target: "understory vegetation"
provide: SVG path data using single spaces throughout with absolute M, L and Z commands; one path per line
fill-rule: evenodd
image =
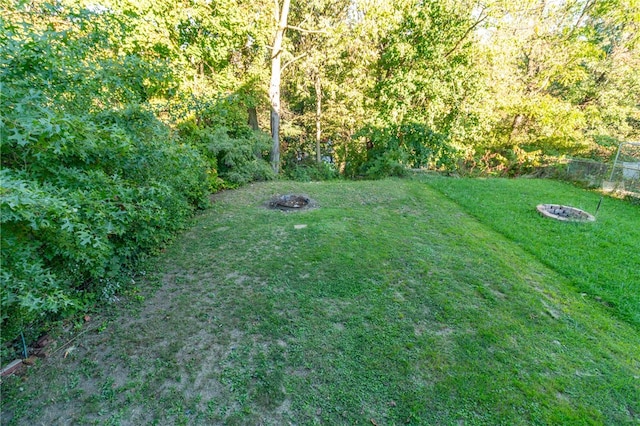
M 147 274 L 133 294 L 93 317 L 80 328 L 64 327 L 51 334 L 53 355 L 21 377 L 3 379 L 2 425 L 63 424 L 357 424 L 483 424 L 557 424 L 632 425 L 640 421 L 640 354 L 637 253 L 630 253 L 628 246 L 639 239 L 638 207 L 613 198 L 601 207 L 596 223 L 561 223 L 538 215 L 534 205 L 541 201 L 558 201 L 589 208 L 597 203 L 599 195 L 554 181 L 506 180 L 467 180 L 422 177 L 418 179 L 319 183 L 267 182 L 217 194 L 211 208 L 199 214 L 193 225 L 146 265 Z M 317 203 L 314 209 L 290 213 L 265 208 L 265 202 L 277 194 L 305 193 Z
M 180 99 L 163 106 L 173 119 L 163 123 L 156 103 L 178 90 L 175 73 L 167 59 L 141 51 L 133 36 L 129 18 L 42 3 L 37 9 L 13 11 L 30 18 L 23 21 L 0 18 L 2 44 L 0 85 L 2 163 L 1 182 L 2 260 L 0 306 L 3 343 L 14 341 L 21 332 L 31 343 L 49 321 L 89 310 L 97 303 L 107 302 L 128 285 L 140 259 L 157 250 L 188 223 L 194 211 L 208 206 L 208 195 L 216 190 L 274 176 L 263 156 L 268 150 L 268 138 L 255 132 L 237 115 L 238 105 L 223 96 L 207 103 Z M 2 359 L 12 353 L 3 344 Z

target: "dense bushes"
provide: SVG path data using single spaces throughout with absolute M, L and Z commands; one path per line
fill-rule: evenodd
M 38 320 L 84 308 L 102 297 L 110 297 L 116 292 L 141 255 L 157 248 L 186 223 L 194 209 L 204 205 L 209 190 L 206 161 L 197 150 L 174 137 L 168 127 L 159 121 L 145 100 L 170 84 L 170 70 L 158 63 L 147 63 L 144 58 L 132 54 L 112 55 L 103 46 L 104 41 L 82 15 L 76 15 L 76 25 L 57 31 L 50 26 L 9 25 L 3 21 L 0 60 L 0 109 L 2 113 L 0 124 L 1 174 L 0 199 L 2 234 L 1 250 L 0 299 L 2 341 L 12 340 L 19 331 Z M 137 75 L 131 79 L 121 73 L 124 68 Z
M 293 180 L 303 182 L 332 180 L 338 178 L 338 172 L 334 164 L 323 161 L 319 163 L 315 161 L 312 157 L 307 157 L 300 161 L 288 161 L 283 168 L 283 172 L 286 177 Z
M 233 95 L 212 100 L 204 99 L 192 99 L 183 103 L 192 113 L 178 125 L 180 137 L 191 145 L 198 148 L 208 160 L 214 187 L 232 187 L 254 181 L 270 180 L 275 178 L 273 171 L 267 160 L 271 146 L 271 138 L 264 132 L 253 130 L 247 123 L 247 109 L 244 101 L 241 96 Z
M 388 176 L 403 176 L 408 168 L 429 168 L 439 170 L 447 170 L 455 167 L 457 152 L 449 143 L 447 136 L 434 132 L 426 126 L 420 123 L 409 122 L 402 124 L 392 124 L 385 127 L 366 127 L 359 131 L 354 137 L 365 141 L 361 150 L 352 150 L 347 157 L 347 166 L 344 173 L 348 176 L 363 176 L 369 178 L 378 178 Z
M 182 86 L 180 62 L 161 40 L 152 44 L 140 37 L 137 15 L 94 6 L 83 8 L 73 3 L 36 2 L 26 5 L 13 4 L 10 19 L 0 18 L 0 137 L 2 165 L 0 195 L 2 234 L 2 261 L 0 297 L 2 341 L 13 340 L 19 331 L 40 320 L 85 309 L 97 300 L 113 296 L 135 268 L 141 256 L 158 249 L 177 230 L 185 226 L 194 210 L 205 205 L 209 191 L 274 177 L 266 158 L 270 145 L 269 137 L 246 125 L 247 95 L 219 96 L 212 92 L 193 94 L 189 85 Z M 157 119 L 161 115 L 173 128 Z
M 80 307 L 98 294 L 115 292 L 123 270 L 132 267 L 140 254 L 152 250 L 171 236 L 172 232 L 184 226 L 194 208 L 203 205 L 208 189 L 205 163 L 195 149 L 171 139 L 167 128 L 141 107 L 131 107 L 126 110 L 81 116 L 49 110 L 48 116 L 34 111 L 29 116 L 17 112 L 13 100 L 2 97 L 2 109 L 7 112 L 2 121 L 2 260 L 2 314 L 4 338 L 12 336 L 9 332 L 45 313 L 56 313 L 71 307 Z

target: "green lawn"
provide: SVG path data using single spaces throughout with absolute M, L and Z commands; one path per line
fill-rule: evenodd
M 349 424 L 376 425 L 431 424 L 638 424 L 640 420 L 640 351 L 638 275 L 639 207 L 607 198 L 595 224 L 561 224 L 538 216 L 534 204 L 551 201 L 594 210 L 600 196 L 556 182 L 525 180 L 468 180 L 425 177 L 411 180 L 314 183 L 279 182 L 253 185 L 215 196 L 215 203 L 151 266 L 142 286 L 142 302 L 116 304 L 114 314 L 95 315 L 82 335 L 25 376 L 3 382 L 3 424 Z M 290 214 L 263 208 L 269 197 L 290 192 L 303 193 L 318 201 L 317 209 Z
M 582 292 L 611 308 L 612 313 L 631 323 L 640 331 L 640 206 L 605 197 L 601 205 L 596 222 L 589 224 L 567 223 L 551 220 L 541 220 L 533 207 L 542 203 L 564 204 L 580 208 L 594 214 L 601 196 L 597 193 L 577 189 L 565 183 L 543 180 L 522 179 L 516 180 L 494 179 L 462 179 L 428 178 L 425 182 L 454 201 L 466 212 L 515 243 L 552 269 L 569 279 L 577 291 Z

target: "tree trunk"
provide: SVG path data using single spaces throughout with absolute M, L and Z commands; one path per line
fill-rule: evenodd
M 258 118 L 257 111 L 256 107 L 250 107 L 247 109 L 248 115 L 248 124 L 252 129 L 256 131 L 260 130 Z
M 321 109 L 322 96 L 321 79 L 319 71 L 316 75 L 315 83 L 316 101 L 316 160 L 319 165 L 322 161 L 321 152 L 321 119 L 322 107 Z
M 280 121 L 280 94 L 281 72 L 281 58 L 283 37 L 287 26 L 287 21 L 290 5 L 290 0 L 283 0 L 282 8 L 280 12 L 279 20 L 275 35 L 273 46 L 273 55 L 271 59 L 271 77 L 269 91 L 269 95 L 271 106 L 271 118 L 270 122 L 272 139 L 273 143 L 271 155 L 272 166 L 275 173 L 279 173 L 280 163 L 280 141 L 279 137 Z
M 508 144 L 510 144 L 517 134 L 519 130 L 522 126 L 524 122 L 525 117 L 521 114 L 516 114 L 512 123 L 511 128 L 508 139 Z

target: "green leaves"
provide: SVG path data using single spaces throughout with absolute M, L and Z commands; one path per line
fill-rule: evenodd
M 273 179 L 273 172 L 267 161 L 271 143 L 269 136 L 265 133 L 253 130 L 246 124 L 247 104 L 252 101 L 241 95 L 234 95 L 211 100 L 204 97 L 196 99 L 194 103 L 189 105 L 191 110 L 195 111 L 194 117 L 180 123 L 179 130 L 180 137 L 201 151 L 210 161 L 212 173 L 212 186 L 216 187 L 218 176 L 224 180 L 226 185 L 235 186 L 254 181 L 261 181 Z
M 436 133 L 423 123 L 409 122 L 404 124 L 390 125 L 384 128 L 366 127 L 357 133 L 353 138 L 363 138 L 366 142 L 363 151 L 351 158 L 351 172 L 363 175 L 372 178 L 378 178 L 390 176 L 403 176 L 408 168 L 427 168 L 441 170 L 453 169 L 457 155 L 456 149 L 450 145 L 448 135 Z
M 39 319 L 68 313 L 101 294 L 104 286 L 115 286 L 145 253 L 155 250 L 186 223 L 194 209 L 205 204 L 208 191 L 205 162 L 196 150 L 173 137 L 168 127 L 159 121 L 146 102 L 165 94 L 172 78 L 166 63 L 131 51 L 118 51 L 123 47 L 114 41 L 127 33 L 126 18 L 60 6 L 55 9 L 32 14 L 16 10 L 10 16 L 15 23 L 2 22 L 2 42 L 8 47 L 0 52 L 0 90 L 0 142 L 2 150 L 0 196 L 3 262 L 1 303 L 3 340 L 12 340 L 20 329 Z
M 376 100 L 377 107 L 383 121 L 398 122 L 413 120 L 426 123 L 439 131 L 447 132 L 454 124 L 460 109 L 460 105 L 466 102 L 466 98 L 474 96 L 473 85 L 476 79 L 474 70 L 471 64 L 471 53 L 468 35 L 474 24 L 467 12 L 446 2 L 416 2 L 406 7 L 398 25 L 382 41 L 383 48 L 376 66 L 378 81 L 372 93 Z
M 610 151 L 599 146 L 597 141 L 611 137 L 620 140 L 636 139 L 639 133 L 630 124 L 638 113 L 638 101 L 640 95 L 636 70 L 639 66 L 637 48 L 631 40 L 637 37 L 637 32 L 628 20 L 638 12 L 637 1 L 615 1 L 597 2 L 570 1 L 554 3 L 525 2 L 517 5 L 507 2 L 498 2 L 490 9 L 491 19 L 483 31 L 484 36 L 476 55 L 479 65 L 485 69 L 483 86 L 486 101 L 475 104 L 474 111 L 485 122 L 482 136 L 472 142 L 482 156 L 487 150 L 497 154 L 522 151 L 534 155 L 538 151 L 551 158 L 566 155 L 587 157 L 598 156 L 605 160 Z M 514 155 L 515 161 L 509 169 L 518 168 L 521 156 Z

